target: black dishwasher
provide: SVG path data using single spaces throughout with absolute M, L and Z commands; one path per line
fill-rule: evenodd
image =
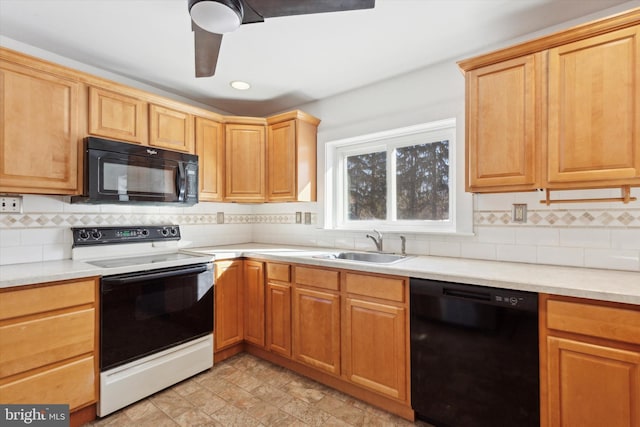
M 412 406 L 418 418 L 440 427 L 539 427 L 539 367 L 538 344 L 538 297 L 536 293 L 412 278 L 410 282 L 411 336 L 411 386 Z

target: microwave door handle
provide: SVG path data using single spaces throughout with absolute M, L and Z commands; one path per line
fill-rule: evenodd
M 178 191 L 178 201 L 182 203 L 185 199 L 186 185 L 186 173 L 185 168 L 183 162 L 178 162 L 178 173 L 176 178 L 177 182 L 176 183 L 176 187 Z

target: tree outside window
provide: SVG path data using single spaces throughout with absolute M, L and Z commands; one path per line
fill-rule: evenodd
M 455 119 L 373 134 L 328 144 L 329 158 L 333 165 L 334 177 L 331 190 L 332 195 L 331 222 L 338 228 L 367 228 L 375 226 L 384 229 L 426 227 L 430 229 L 450 230 L 455 228 L 453 208 L 455 192 L 452 186 L 453 166 L 451 162 L 455 138 Z

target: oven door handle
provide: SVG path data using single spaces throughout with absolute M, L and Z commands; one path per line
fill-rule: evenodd
M 199 265 L 192 267 L 179 269 L 168 271 L 164 271 L 152 273 L 134 273 L 112 277 L 102 277 L 103 292 L 104 291 L 116 286 L 124 285 L 145 280 L 163 279 L 175 276 L 180 276 L 190 274 L 197 274 L 205 272 L 210 269 L 208 265 Z

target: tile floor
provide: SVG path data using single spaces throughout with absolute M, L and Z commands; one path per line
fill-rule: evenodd
M 419 422 L 413 423 L 385 412 L 328 387 L 245 353 L 216 364 L 212 369 L 182 382 L 112 414 L 88 424 L 86 426 L 127 426 L 144 427 L 181 426 L 222 426 L 226 427 L 277 426 L 303 427 L 308 426 L 417 426 L 429 427 L 426 423 Z

